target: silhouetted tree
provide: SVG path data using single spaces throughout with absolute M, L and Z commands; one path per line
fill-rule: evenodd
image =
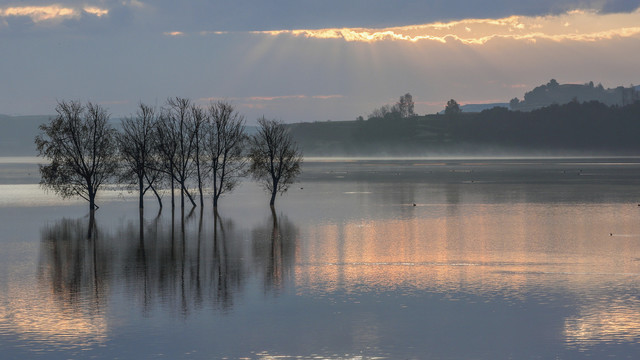
M 155 130 L 157 119 L 153 108 L 142 103 L 140 103 L 135 117 L 129 117 L 122 120 L 121 125 L 122 129 L 117 138 L 122 164 L 121 180 L 134 182 L 138 187 L 139 197 L 139 208 L 143 210 L 144 206 L 143 198 L 146 192 L 151 189 L 155 195 L 161 210 L 162 206 L 162 201 L 156 189 L 161 180 L 160 164 L 159 163 L 160 159 L 157 153 Z
M 399 112 L 397 108 L 387 104 L 373 110 L 373 111 L 368 117 L 368 119 L 376 118 L 380 118 L 380 119 L 392 117 L 396 114 L 399 115 Z
M 244 117 L 234 110 L 233 106 L 226 102 L 220 101 L 209 106 L 209 122 L 206 129 L 205 142 L 210 164 L 211 175 L 213 182 L 213 208 L 217 212 L 218 200 L 222 194 L 233 190 L 245 172 L 246 159 L 243 153 L 242 147 L 245 143 L 247 139 L 245 132 Z
M 184 212 L 184 197 L 187 196 L 195 208 L 196 204 L 188 190 L 187 186 L 187 182 L 190 177 L 194 163 L 193 159 L 196 147 L 196 135 L 193 117 L 191 110 L 191 100 L 184 98 L 177 97 L 168 99 L 160 119 L 157 133 L 159 140 L 158 146 L 165 160 L 165 169 L 180 187 L 181 203 L 181 208 Z M 174 181 L 172 181 L 172 198 L 173 196 Z M 174 207 L 172 200 L 172 208 Z
M 404 118 L 414 116 L 414 104 L 411 93 L 406 93 L 406 94 L 400 97 L 399 101 L 396 105 L 400 114 L 400 116 Z
M 40 184 L 44 187 L 52 190 L 65 198 L 69 197 L 78 196 L 88 201 L 91 214 L 96 210 L 95 197 L 102 184 L 115 173 L 117 166 L 116 156 L 117 150 L 115 137 L 117 132 L 108 124 L 109 115 L 106 110 L 99 105 L 88 102 L 85 107 L 78 101 L 59 101 L 56 107 L 57 116 L 48 123 L 40 126 L 41 134 L 36 137 L 35 141 L 39 155 L 50 161 L 48 165 L 40 165 L 41 180 Z
M 191 110 L 193 120 L 191 124 L 195 139 L 194 162 L 196 173 L 200 204 L 201 208 L 204 208 L 203 184 L 206 173 L 205 168 L 203 165 L 203 160 L 202 156 L 205 151 L 205 137 L 204 135 L 205 131 L 203 128 L 208 120 L 206 112 L 200 107 L 193 104 Z
M 250 138 L 250 147 L 249 158 L 251 162 L 250 171 L 254 178 L 258 181 L 262 183 L 266 191 L 270 192 L 271 196 L 270 201 L 270 207 L 274 206 L 275 198 L 277 193 L 284 193 L 293 182 L 301 170 L 302 155 L 288 130 L 282 122 L 275 120 L 267 120 L 264 117 L 258 120 L 258 132 Z
M 373 111 L 368 117 L 368 119 L 378 118 L 381 119 L 390 119 L 405 118 L 410 117 L 415 115 L 414 110 L 414 104 L 411 93 L 407 93 L 407 94 L 400 96 L 399 101 L 395 104 L 393 106 L 388 104 L 384 105 L 379 108 L 373 110 Z
M 459 105 L 456 100 L 452 99 L 447 102 L 447 104 L 445 108 L 445 114 L 448 115 L 453 115 L 461 113 L 461 109 Z
M 174 126 L 171 120 L 163 110 L 159 117 L 155 127 L 155 136 L 157 140 L 155 144 L 160 164 L 159 169 L 169 178 L 171 193 L 171 206 L 172 212 L 175 208 L 175 198 L 174 194 L 175 190 L 175 166 L 178 147 L 178 142 L 175 131 L 170 131 Z
M 511 110 L 516 110 L 519 104 L 520 104 L 520 100 L 516 97 L 512 99 L 511 99 L 509 103 L 509 106 Z

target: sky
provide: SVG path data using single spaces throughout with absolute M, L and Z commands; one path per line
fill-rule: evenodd
M 553 79 L 561 83 L 602 83 L 605 88 L 640 84 L 640 0 L 541 0 L 519 1 L 497 0 L 286 0 L 184 1 L 153 0 L 15 1 L 0 0 L 0 114 L 21 115 L 52 115 L 57 101 L 75 99 L 103 104 L 114 117 L 133 115 L 139 102 L 160 107 L 168 97 L 186 97 L 203 106 L 220 99 L 231 102 L 251 125 L 260 116 L 291 122 L 352 120 L 361 115 L 366 118 L 376 107 L 395 103 L 402 94 L 412 93 L 418 115 L 440 112 L 450 98 L 462 104 L 505 102 Z

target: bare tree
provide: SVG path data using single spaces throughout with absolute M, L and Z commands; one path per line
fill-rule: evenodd
M 205 161 L 202 156 L 205 151 L 205 131 L 204 127 L 208 119 L 206 111 L 200 107 L 194 104 L 191 108 L 191 115 L 193 120 L 191 123 L 193 133 L 195 137 L 195 142 L 194 157 L 193 159 L 196 170 L 197 183 L 201 208 L 204 208 L 203 184 L 206 173 L 206 167 L 202 166 L 203 161 Z
M 156 189 L 161 180 L 161 176 L 159 160 L 157 153 L 155 130 L 157 119 L 155 112 L 153 108 L 140 102 L 136 116 L 123 119 L 121 123 L 122 130 L 118 135 L 118 145 L 123 166 L 120 180 L 131 182 L 138 186 L 139 196 L 139 208 L 143 210 L 144 206 L 143 198 L 146 192 L 151 189 L 155 195 L 162 210 L 162 201 Z
M 243 153 L 242 147 L 248 137 L 245 134 L 244 117 L 234 110 L 233 106 L 226 102 L 220 101 L 210 105 L 208 110 L 210 123 L 208 125 L 205 138 L 208 155 L 210 162 L 211 176 L 213 181 L 213 208 L 217 213 L 218 201 L 220 197 L 223 193 L 232 191 L 239 182 L 241 177 L 245 174 L 245 170 L 246 159 Z
M 377 118 L 382 119 L 390 117 L 394 117 L 394 115 L 399 114 L 399 112 L 396 106 L 392 106 L 388 104 L 384 105 L 379 108 L 374 109 L 372 113 L 368 116 L 368 119 L 372 119 Z
M 288 130 L 282 122 L 275 120 L 268 120 L 264 118 L 258 119 L 259 128 L 257 133 L 250 138 L 250 149 L 249 158 L 251 162 L 250 171 L 252 175 L 257 181 L 261 182 L 266 191 L 270 192 L 271 196 L 270 201 L 270 206 L 274 207 L 275 198 L 278 192 L 281 194 L 287 191 L 289 186 L 301 172 L 302 155 Z
M 173 125 L 170 119 L 163 110 L 158 118 L 154 131 L 156 140 L 154 144 L 158 155 L 159 165 L 158 170 L 162 171 L 169 179 L 171 192 L 171 206 L 172 212 L 175 208 L 175 198 L 174 194 L 175 190 L 175 179 L 176 177 L 174 173 L 175 169 L 176 155 L 178 147 L 178 142 L 173 131 L 171 131 Z
M 156 134 L 159 140 L 158 144 L 158 148 L 164 160 L 164 168 L 166 173 L 171 176 L 172 190 L 172 210 L 174 207 L 173 192 L 175 187 L 175 183 L 180 186 L 181 202 L 181 208 L 184 212 L 184 199 L 186 195 L 195 208 L 196 204 L 188 190 L 187 182 L 190 177 L 193 170 L 193 158 L 196 146 L 196 138 L 193 123 L 193 118 L 191 110 L 191 100 L 184 98 L 177 97 L 175 98 L 169 98 L 159 120 Z
M 56 108 L 57 116 L 48 123 L 40 126 L 42 133 L 35 138 L 39 155 L 49 160 L 49 164 L 40 166 L 41 179 L 40 184 L 44 187 L 52 190 L 65 198 L 78 196 L 88 201 L 91 214 L 98 208 L 95 202 L 96 194 L 101 186 L 115 171 L 117 167 L 116 155 L 117 151 L 115 136 L 117 132 L 108 124 L 109 116 L 106 110 L 99 105 L 88 102 L 85 107 L 78 101 L 63 101 L 58 102 Z

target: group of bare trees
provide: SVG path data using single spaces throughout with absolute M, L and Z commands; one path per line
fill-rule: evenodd
M 161 210 L 163 205 L 160 189 L 169 189 L 172 211 L 175 207 L 175 192 L 179 191 L 181 211 L 185 210 L 185 199 L 195 208 L 197 200 L 202 208 L 206 194 L 212 194 L 213 207 L 216 212 L 220 197 L 234 189 L 243 177 L 250 175 L 270 193 L 270 204 L 273 208 L 277 193 L 285 192 L 301 170 L 302 155 L 283 122 L 263 118 L 258 120 L 258 132 L 251 137 L 245 133 L 245 118 L 237 112 L 230 103 L 222 101 L 214 102 L 204 108 L 185 98 L 176 97 L 168 99 L 163 107 L 159 109 L 140 103 L 135 115 L 122 119 L 120 132 L 109 124 L 109 114 L 102 106 L 89 102 L 84 105 L 78 101 L 60 101 L 56 108 L 57 116 L 39 128 L 43 131 L 35 140 L 39 154 L 50 162 L 40 166 L 41 185 L 65 197 L 79 196 L 89 201 L 91 213 L 96 209 L 95 196 L 100 187 L 108 181 L 123 183 L 136 188 L 139 194 L 139 208 L 144 208 L 144 195 L 150 190 L 155 195 Z
M 414 109 L 414 102 L 411 93 L 407 93 L 404 95 L 400 96 L 399 100 L 396 104 L 392 105 L 388 104 L 374 110 L 368 117 L 368 119 L 377 118 L 383 119 L 384 118 L 407 118 L 415 116 Z

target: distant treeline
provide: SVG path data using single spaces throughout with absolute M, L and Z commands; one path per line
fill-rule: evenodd
M 640 100 L 640 92 L 633 86 L 627 88 L 620 86 L 613 89 L 605 89 L 602 84 L 594 85 L 593 80 L 583 85 L 579 84 L 559 84 L 555 79 L 551 79 L 546 85 L 541 85 L 525 93 L 523 101 L 516 98 L 512 99 L 509 104 L 509 109 L 514 110 L 528 111 L 556 104 L 565 104 L 574 100 L 580 102 L 598 101 L 610 106 L 625 106 Z
M 579 153 L 617 155 L 639 154 L 640 148 L 640 101 L 624 106 L 610 106 L 594 101 L 581 103 L 573 101 L 563 105 L 553 105 L 528 112 L 514 111 L 499 107 L 476 113 L 439 114 L 422 116 L 373 118 L 353 121 L 302 123 L 290 125 L 293 136 L 307 155 L 323 156 L 342 155 L 369 156 L 382 155 L 485 154 L 497 154 L 505 152 L 556 155 Z

